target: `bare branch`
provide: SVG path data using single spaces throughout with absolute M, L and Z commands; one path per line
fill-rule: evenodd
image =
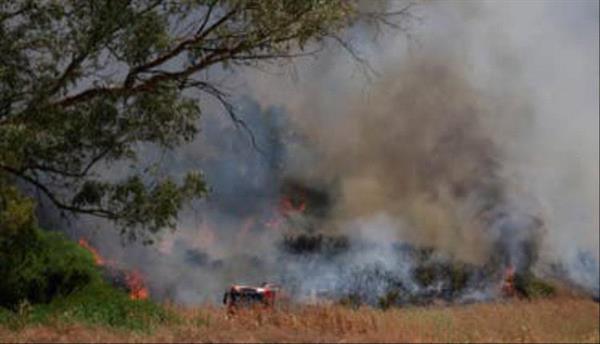
M 359 67 L 363 68 L 365 73 L 363 74 L 370 79 L 369 75 L 378 75 L 378 73 L 371 65 L 368 60 L 360 55 L 350 43 L 344 40 L 337 35 L 333 34 L 329 36 L 338 43 L 353 59 L 357 62 Z
M 201 34 L 204 29 L 209 21 L 210 19 L 211 14 L 214 8 L 218 1 L 219 0 L 213 0 L 211 4 L 209 5 L 206 13 L 204 17 L 203 21 L 200 26 L 196 32 L 197 35 Z
M 88 163 L 79 171 L 69 171 L 65 170 L 49 165 L 45 165 L 37 163 L 27 164 L 24 168 L 24 170 L 37 170 L 43 172 L 55 174 L 59 175 L 63 177 L 74 178 L 79 178 L 86 177 L 92 168 L 111 151 L 114 147 L 110 146 L 103 150 L 96 155 L 92 157 Z
M 253 132 L 246 122 L 239 117 L 232 103 L 228 101 L 229 95 L 220 90 L 213 85 L 205 82 L 195 80 L 193 81 L 189 81 L 182 86 L 187 87 L 194 87 L 214 97 L 226 111 L 231 120 L 237 127 L 241 127 L 248 135 L 254 149 L 261 154 L 264 155 L 264 151 L 258 146 L 256 138 Z

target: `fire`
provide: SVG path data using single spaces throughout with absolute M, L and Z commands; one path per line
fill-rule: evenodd
M 149 292 L 146 286 L 145 286 L 143 278 L 140 272 L 136 270 L 131 270 L 133 271 L 128 272 L 125 278 L 128 287 L 130 291 L 129 294 L 130 299 L 135 300 L 143 300 L 149 298 Z
M 135 269 L 130 271 L 125 271 L 125 282 L 129 291 L 129 297 L 133 300 L 141 300 L 149 298 L 149 291 L 145 284 L 141 273 Z M 106 261 L 98 252 L 86 239 L 80 238 L 78 242 L 79 245 L 91 252 L 94 258 L 96 265 L 101 266 L 110 271 L 122 271 L 114 261 Z
M 515 296 L 516 292 L 516 290 L 514 284 L 515 275 L 515 271 L 514 266 L 510 265 L 505 269 L 504 274 L 504 276 L 502 285 L 501 290 L 502 288 L 502 292 L 505 296 L 510 297 Z
M 291 213 L 296 212 L 304 212 L 306 208 L 306 203 L 302 194 L 301 200 L 295 200 L 289 196 L 285 196 L 280 200 L 278 208 L 276 208 L 274 216 L 265 222 L 265 227 L 272 229 L 278 229 L 284 221 L 284 217 Z
M 296 212 L 304 212 L 304 211 L 306 207 L 306 201 L 305 203 L 304 198 L 303 196 L 299 203 L 298 202 L 294 202 L 291 197 L 285 196 L 281 201 L 281 212 L 285 214 L 291 212 L 295 211 Z
M 78 244 L 79 242 L 79 245 L 88 250 L 93 255 L 96 265 L 102 266 L 106 263 L 104 259 L 98 252 L 94 247 L 92 247 L 86 239 L 80 238 Z

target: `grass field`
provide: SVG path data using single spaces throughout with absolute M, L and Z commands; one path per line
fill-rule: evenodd
M 515 300 L 490 303 L 443 307 L 442 306 L 397 308 L 385 311 L 369 308 L 352 309 L 340 306 L 299 306 L 284 310 L 245 310 L 228 319 L 223 309 L 209 306 L 190 309 L 185 309 L 168 306 L 178 316 L 170 322 L 143 332 L 56 321 L 41 325 L 28 324 L 18 328 L 0 327 L 0 339 L 4 342 L 218 342 L 554 342 L 600 342 L 600 305 L 590 299 L 572 296 L 560 296 L 552 298 L 529 301 Z

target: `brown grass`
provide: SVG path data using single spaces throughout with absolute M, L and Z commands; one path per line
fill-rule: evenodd
M 0 327 L 0 340 L 7 342 L 231 342 L 554 342 L 600 342 L 600 305 L 588 299 L 579 297 L 562 296 L 549 299 L 530 301 L 519 300 L 474 305 L 443 307 L 415 307 L 383 311 L 370 308 L 351 309 L 340 306 L 300 306 L 285 310 L 281 309 L 272 311 L 246 310 L 228 319 L 223 309 L 209 306 L 192 309 L 175 309 L 184 318 L 180 323 L 155 329 L 152 334 L 139 334 L 98 327 L 59 324 L 40 326 L 29 326 L 17 332 Z

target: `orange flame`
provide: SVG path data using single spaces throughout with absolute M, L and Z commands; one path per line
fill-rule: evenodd
M 279 200 L 279 204 L 277 208 L 275 208 L 274 215 L 264 223 L 266 227 L 273 230 L 277 230 L 281 225 L 284 221 L 285 217 L 291 213 L 296 212 L 304 212 L 306 208 L 305 196 L 302 193 L 299 200 L 295 199 L 289 196 L 285 196 Z
M 92 247 L 86 239 L 80 238 L 78 244 L 82 247 L 88 250 L 93 255 L 96 265 L 102 266 L 106 263 L 104 259 L 98 252 L 94 247 Z
M 304 212 L 304 211 L 306 207 L 306 203 L 303 196 L 301 200 L 297 205 L 290 197 L 286 196 L 281 201 L 281 212 L 285 214 L 293 211 L 300 212 Z
M 515 287 L 514 285 L 515 271 L 514 266 L 510 265 L 505 269 L 504 274 L 504 276 L 502 285 L 501 289 L 503 294 L 508 297 L 513 297 L 516 293 Z
M 126 274 L 125 280 L 126 278 L 126 283 L 130 291 L 129 294 L 130 299 L 135 300 L 143 300 L 149 298 L 149 292 L 144 283 L 143 277 L 140 272 L 136 270 L 133 270 Z
M 149 298 L 149 292 L 146 286 L 145 286 L 143 278 L 140 272 L 136 270 L 133 270 L 125 273 L 125 281 L 127 286 L 129 290 L 129 297 L 133 300 L 141 300 Z M 80 238 L 78 242 L 80 246 L 81 246 L 91 252 L 94 258 L 96 265 L 105 267 L 111 270 L 117 268 L 116 264 L 112 261 L 106 261 L 98 252 L 94 247 L 90 245 L 86 239 Z

